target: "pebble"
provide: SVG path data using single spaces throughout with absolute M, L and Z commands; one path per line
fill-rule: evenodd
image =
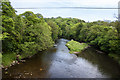
M 13 64 L 15 64 L 15 61 L 13 61 Z
M 8 68 L 5 68 L 6 71 Z
M 21 62 L 25 62 L 25 60 L 20 60 Z
M 21 75 L 18 76 L 21 77 Z
M 44 69 L 40 68 L 40 72 L 41 71 Z
M 30 73 L 24 73 L 28 75 Z
M 1 68 L 4 68 L 3 64 L 2 66 L 1 64 Z

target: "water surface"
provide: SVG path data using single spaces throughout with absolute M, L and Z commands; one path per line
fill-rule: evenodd
M 89 48 L 84 51 L 79 55 L 77 56 L 73 54 L 70 54 L 68 49 L 65 45 L 68 40 L 64 39 L 59 39 L 56 47 L 51 48 L 45 51 L 41 52 L 29 59 L 27 59 L 25 63 L 21 63 L 11 67 L 7 70 L 3 70 L 3 78 L 116 78 L 120 77 L 120 65 L 118 65 L 118 63 L 111 58 L 104 54 L 102 54 L 98 53 L 95 49 L 91 48 Z M 5 72 L 8 72 L 8 74 L 5 74 Z

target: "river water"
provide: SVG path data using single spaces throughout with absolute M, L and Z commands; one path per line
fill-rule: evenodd
M 98 53 L 95 49 L 91 48 L 89 48 L 84 51 L 79 55 L 77 56 L 74 54 L 70 54 L 68 49 L 65 45 L 68 40 L 64 39 L 59 39 L 56 47 L 51 48 L 45 51 L 39 53 L 35 55 L 31 58 L 26 60 L 26 62 L 24 63 L 17 64 L 13 66 L 6 70 L 3 70 L 3 78 L 116 78 L 120 77 L 120 65 L 115 61 L 111 58 L 104 54 Z M 4 73 L 9 72 L 6 74 Z

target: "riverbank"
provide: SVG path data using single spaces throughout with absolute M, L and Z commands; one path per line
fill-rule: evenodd
M 2 63 L 0 67 L 5 68 L 7 68 L 16 64 L 19 64 L 21 62 L 25 62 L 25 59 L 30 58 L 36 54 L 38 53 L 34 53 L 27 55 L 22 55 L 14 53 L 2 53 L 4 54 L 0 54 L 2 55 L 0 56 L 2 60 L 1 59 L 2 62 L 0 63 Z M 47 50 L 49 48 L 51 47 L 49 47 L 44 50 Z M 50 46 L 53 47 L 53 46 L 54 45 Z M 42 51 L 44 51 L 43 49 Z
M 109 54 L 108 55 L 118 62 L 120 65 L 120 55 L 111 53 Z
M 77 54 L 81 54 L 79 53 L 85 50 L 85 49 L 89 47 L 89 45 L 85 43 L 80 43 L 76 41 L 72 40 L 70 41 L 69 41 L 66 45 L 70 51 L 69 53 Z M 108 56 L 111 57 L 115 60 L 120 64 L 120 55 L 111 53 L 109 53 Z M 102 53 L 104 52 L 100 52 L 99 50 L 99 52 L 96 50 L 98 53 Z
M 25 62 L 25 60 L 21 60 L 28 57 L 22 57 L 22 56 L 15 53 L 5 53 L 7 54 L 2 54 L 2 66 L 0 67 L 5 68 L 12 66 L 16 64 L 19 64 L 19 62 Z M 28 54 L 28 56 L 29 56 L 29 55 Z
M 70 41 L 66 44 L 66 45 L 70 51 L 69 53 L 79 54 L 79 53 L 87 48 L 88 48 L 88 44 L 84 43 L 80 43 L 76 41 L 72 40 Z
M 19 65 L 17 64 L 8 68 L 3 69 L 2 71 L 2 75 L 3 79 L 6 78 L 112 78 L 116 78 L 120 76 L 120 68 L 118 64 L 111 58 L 106 55 L 102 54 L 96 54 L 96 49 L 90 47 L 83 51 L 77 56 L 73 54 L 70 54 L 68 48 L 65 46 L 66 44 L 69 40 L 63 39 L 59 39 L 56 47 L 49 48 L 48 50 L 42 51 L 37 54 L 33 56 L 29 59 L 24 59 L 27 61 L 24 63 L 20 63 Z
M 16 56 L 18 56 L 14 53 L 5 53 L 7 54 L 2 54 L 2 66 L 3 68 L 6 67 L 12 66 L 11 65 L 15 60 L 16 62 Z

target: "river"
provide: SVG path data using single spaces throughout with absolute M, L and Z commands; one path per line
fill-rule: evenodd
M 11 67 L 6 70 L 3 70 L 3 78 L 116 78 L 120 77 L 120 65 L 115 61 L 111 58 L 104 54 L 99 53 L 93 48 L 91 48 L 91 47 L 82 52 L 81 54 L 77 56 L 74 54 L 70 54 L 68 49 L 65 45 L 68 40 L 64 39 L 59 39 L 56 45 L 58 46 L 49 49 L 45 51 L 39 53 L 35 55 L 29 59 L 26 60 L 26 62 L 18 64 L 15 65 Z M 6 75 L 5 72 L 8 72 Z

